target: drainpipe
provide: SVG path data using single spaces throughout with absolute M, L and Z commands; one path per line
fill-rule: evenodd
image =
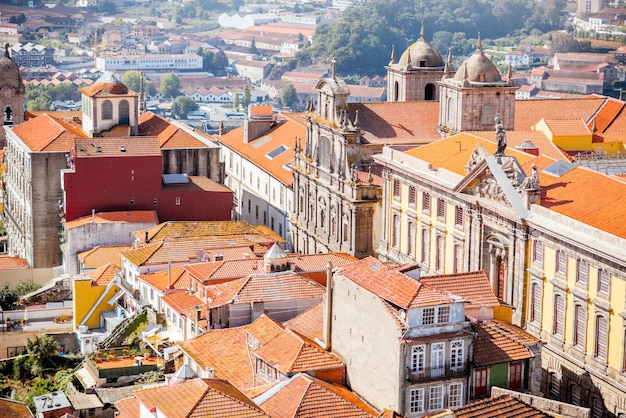
M 325 298 L 324 315 L 323 319 L 324 323 L 323 334 L 323 342 L 322 346 L 325 350 L 329 350 L 331 346 L 331 336 L 332 328 L 331 324 L 332 320 L 332 279 L 333 281 L 332 271 L 333 267 L 331 262 L 329 261 L 326 267 L 326 291 Z

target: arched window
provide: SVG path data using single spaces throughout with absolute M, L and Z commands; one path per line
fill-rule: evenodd
M 448 122 L 452 122 L 454 121 L 455 111 L 455 103 L 452 98 L 448 98 L 447 103 L 447 120 Z
M 107 100 L 105 100 L 102 104 L 102 119 L 105 120 L 111 120 L 113 116 L 112 115 L 112 105 L 111 101 Z
M 430 84 L 430 83 L 425 86 L 425 94 L 424 99 L 430 101 L 434 100 L 435 98 L 435 88 L 434 84 Z
M 119 103 L 118 107 L 119 115 L 119 123 L 122 124 L 129 124 L 129 103 L 127 100 L 123 100 Z

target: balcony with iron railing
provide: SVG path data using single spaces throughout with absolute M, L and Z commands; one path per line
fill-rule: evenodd
M 416 370 L 412 370 L 411 368 L 407 368 L 407 380 L 410 382 L 414 382 L 459 376 L 469 374 L 469 362 L 466 362 L 457 367 L 452 367 L 448 364 L 440 367 L 426 367 Z

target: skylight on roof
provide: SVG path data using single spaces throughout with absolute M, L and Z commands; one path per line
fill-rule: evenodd
M 287 147 L 283 145 L 280 145 L 280 146 L 276 148 L 270 152 L 266 154 L 266 157 L 271 160 L 275 158 L 287 150 Z
M 380 270 L 380 269 L 382 266 L 378 264 L 372 264 L 370 267 L 371 270 L 376 271 Z
M 558 178 L 559 177 L 573 169 L 577 165 L 563 161 L 558 161 L 541 170 L 545 173 L 552 175 Z
M 292 171 L 291 163 L 289 162 L 282 166 L 283 168 L 284 169 L 288 171 Z
M 271 136 L 267 135 L 263 137 L 252 142 L 251 146 L 254 148 L 258 148 L 263 145 L 270 141 L 272 139 Z

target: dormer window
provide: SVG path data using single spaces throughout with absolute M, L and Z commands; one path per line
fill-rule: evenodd
M 431 307 L 423 308 L 422 313 L 422 325 L 431 325 L 449 323 L 450 321 L 450 306 L 440 306 L 438 307 Z
M 258 340 L 252 335 L 248 333 L 247 336 L 247 342 L 248 346 L 255 350 L 259 348 L 260 346 L 260 344 Z

